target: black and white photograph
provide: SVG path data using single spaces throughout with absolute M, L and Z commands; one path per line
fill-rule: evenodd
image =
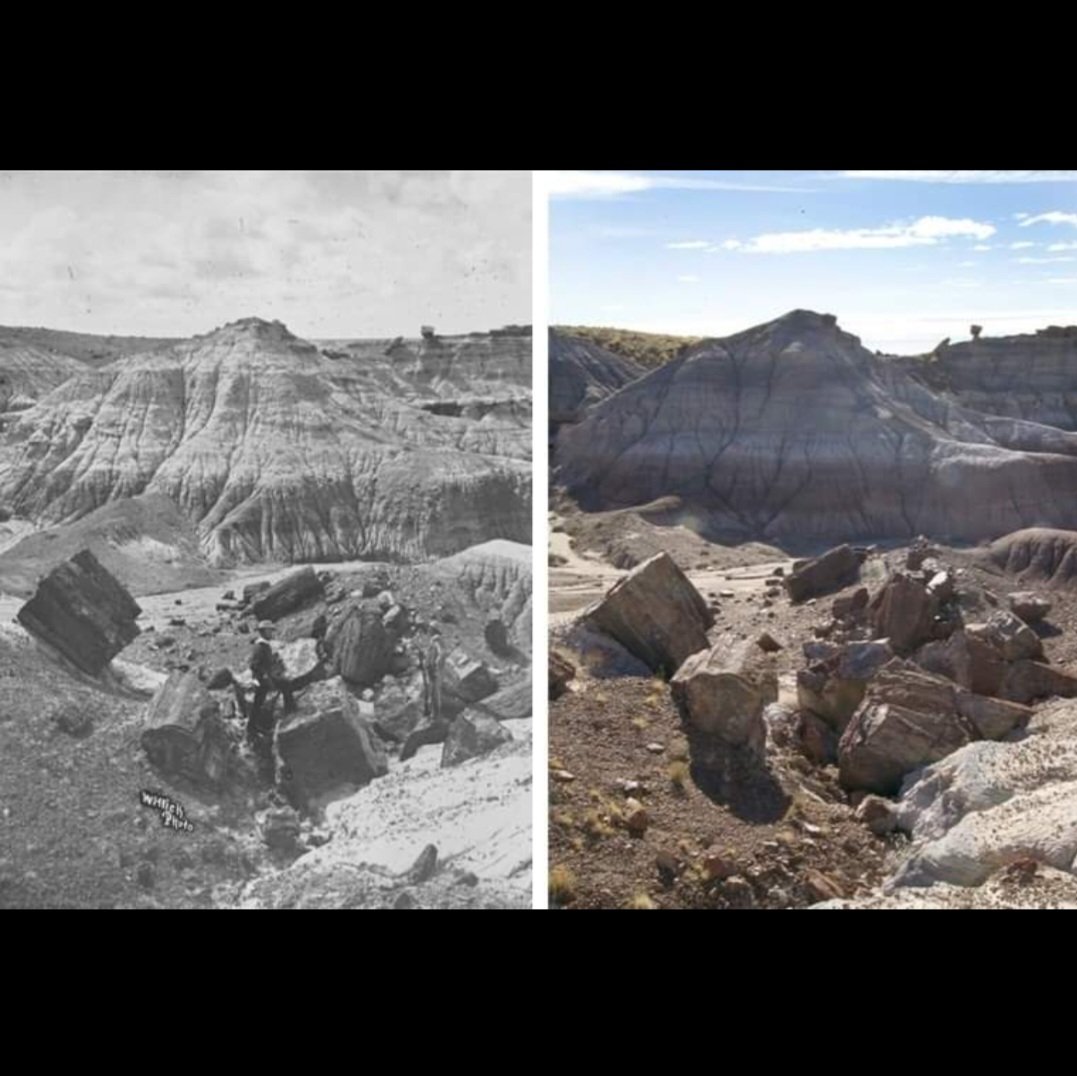
M 0 171 L 0 908 L 529 908 L 532 903 L 532 454 L 531 175 L 528 171 L 420 172 Z

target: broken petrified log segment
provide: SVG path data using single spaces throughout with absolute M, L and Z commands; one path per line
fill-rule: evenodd
M 987 622 L 986 629 L 991 641 L 1000 652 L 1005 661 L 1029 660 L 1036 661 L 1043 659 L 1044 653 L 1042 641 L 1030 627 L 1012 612 L 999 609 L 992 613 Z
M 975 693 L 985 695 L 997 695 L 1005 673 L 1006 665 L 999 650 L 987 640 L 973 632 L 958 630 L 946 640 L 927 643 L 916 652 L 915 660 L 923 669 L 946 677 Z
M 708 647 L 706 631 L 715 621 L 703 598 L 668 554 L 659 553 L 642 564 L 614 585 L 602 600 L 587 610 L 584 615 L 599 629 L 616 640 L 653 670 L 672 675 L 689 656 Z
M 1018 617 L 1027 624 L 1033 624 L 1045 618 L 1052 608 L 1052 602 L 1030 591 L 1009 593 L 1008 598 L 1010 610 Z
M 325 598 L 324 586 L 312 567 L 307 567 L 286 577 L 271 586 L 254 600 L 251 608 L 257 619 L 276 620 L 303 607 L 316 600 Z
M 939 611 L 939 600 L 921 583 L 903 572 L 896 572 L 876 595 L 869 605 L 869 620 L 877 636 L 888 638 L 895 654 L 907 655 L 924 643 L 933 639 L 936 631 L 935 619 Z
M 1018 660 L 1006 666 L 1002 683 L 997 693 L 1000 698 L 1025 703 L 1054 696 L 1069 698 L 1077 697 L 1077 677 L 1057 668 L 1029 660 Z
M 18 612 L 17 619 L 25 629 L 53 647 L 85 672 L 95 676 L 140 633 L 135 622 L 142 610 L 123 586 L 97 560 L 89 550 L 84 550 L 55 568 L 39 583 L 34 595 Z
M 841 589 L 858 581 L 860 568 L 865 555 L 848 545 L 841 545 L 801 564 L 785 580 L 785 585 L 791 601 L 797 603 Z
M 462 650 L 454 650 L 445 661 L 442 687 L 445 694 L 460 700 L 466 704 L 476 703 L 497 692 L 499 687 L 498 681 L 483 662 L 469 658 Z
M 363 687 L 371 686 L 391 671 L 396 640 L 383 624 L 381 611 L 358 602 L 330 629 L 326 641 L 333 669 L 351 683 Z
M 484 628 L 484 637 L 486 644 L 495 655 L 502 657 L 510 657 L 513 653 L 513 648 L 509 640 L 507 629 L 503 620 L 498 615 L 488 618 Z
M 230 740 L 221 718 L 219 705 L 194 673 L 177 671 L 171 674 L 149 705 L 140 741 L 152 765 L 167 773 L 179 774 L 199 783 L 220 784 L 226 775 L 230 750 Z
M 895 656 L 886 638 L 874 641 L 854 642 L 839 646 L 824 643 L 806 644 L 805 651 L 808 656 L 818 653 L 820 657 L 807 669 L 800 670 L 797 675 L 798 704 L 801 709 L 809 712 L 824 720 L 834 731 L 842 732 L 863 699 L 869 680 Z
M 762 759 L 766 740 L 766 726 L 762 716 L 764 708 L 778 699 L 778 685 L 774 661 L 752 642 L 735 643 L 726 636 L 709 650 L 701 650 L 687 659 L 670 681 L 673 699 L 690 729 L 711 741 L 721 741 L 710 745 L 716 749 L 722 745 L 745 750 L 750 757 L 758 761 Z
M 307 807 L 314 801 L 339 793 L 345 794 L 388 772 L 388 761 L 373 732 L 370 720 L 361 714 L 358 701 L 346 693 L 337 706 L 293 714 L 278 725 L 275 738 L 277 753 L 281 761 L 280 786 L 295 806 Z
M 940 759 L 969 742 L 983 738 L 997 738 L 1026 723 L 1032 711 L 1014 703 L 972 694 L 952 681 L 919 668 L 912 663 L 896 659 L 882 669 L 870 685 L 864 701 L 848 725 L 839 742 L 839 778 L 846 789 L 861 789 L 888 795 L 897 791 L 904 776 L 913 770 Z
M 532 685 L 530 675 L 525 680 L 500 690 L 494 694 L 472 704 L 469 710 L 485 714 L 499 721 L 516 720 L 529 718 L 532 714 Z
M 441 761 L 441 767 L 449 767 L 488 753 L 501 744 L 513 740 L 512 733 L 493 717 L 474 708 L 466 710 L 451 722 L 444 744 Z

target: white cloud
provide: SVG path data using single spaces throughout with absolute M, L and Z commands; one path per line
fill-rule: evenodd
M 1050 252 L 1057 252 L 1071 250 L 1077 250 L 1077 242 L 1061 242 L 1051 244 L 1046 248 Z
M 1077 182 L 1077 171 L 935 171 L 912 170 L 896 171 L 846 171 L 840 174 L 845 178 L 860 179 L 960 184 L 982 184 L 1056 182 Z
M 1066 224 L 1077 226 L 1077 213 L 1069 213 L 1058 211 L 1049 212 L 1032 216 L 1024 215 L 1019 226 L 1026 227 L 1037 223 Z
M 968 278 L 951 278 L 941 281 L 942 285 L 946 286 L 962 288 L 976 288 L 982 286 L 982 281 Z
M 690 250 L 707 249 L 712 246 L 708 241 L 700 240 L 691 240 L 693 241 L 675 242 L 666 244 L 667 249 L 678 250 Z
M 1010 244 L 1010 249 L 1015 250 L 1031 248 L 1037 245 L 1035 242 L 1029 241 L 1020 241 L 1018 242 L 1014 242 Z
M 1053 285 L 1077 285 L 1077 278 L 1073 277 L 1066 278 L 1054 278 L 1048 279 L 1047 283 Z
M 983 252 L 992 250 L 994 248 L 990 245 L 986 244 L 977 244 L 972 247 L 972 251 Z
M 957 263 L 959 268 L 968 268 L 975 267 L 980 264 L 978 261 L 972 260 Z
M 1019 264 L 1044 264 L 1060 262 L 1074 262 L 1077 258 L 1069 256 L 1047 257 L 1037 257 L 1027 256 L 1015 259 Z
M 814 229 L 805 231 L 762 234 L 746 241 L 728 240 L 722 244 L 722 248 L 750 253 L 798 253 L 830 250 L 881 249 L 936 245 L 940 240 L 955 237 L 985 239 L 996 233 L 994 226 L 966 218 L 956 219 L 934 216 L 926 216 L 910 223 L 895 223 L 876 228 L 846 229 Z
M 681 275 L 677 277 L 677 281 L 684 283 L 698 283 L 701 278 L 695 275 L 689 275 Z
M 466 331 L 526 320 L 530 305 L 531 182 L 529 173 L 379 172 L 142 172 L 0 173 L 0 280 L 17 281 L 21 289 L 0 301 L 0 322 L 90 331 L 186 336 L 244 316 L 278 317 L 300 336 L 393 335 L 430 322 L 443 332 Z
M 551 198 L 574 199 L 613 198 L 628 194 L 665 189 L 698 190 L 731 190 L 788 193 L 811 193 L 813 188 L 757 183 L 700 176 L 645 176 L 618 172 L 553 171 L 538 174 L 538 180 L 544 187 Z

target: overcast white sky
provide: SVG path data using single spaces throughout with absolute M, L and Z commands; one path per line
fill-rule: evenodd
M 297 335 L 310 338 L 417 335 L 423 323 L 447 334 L 531 322 L 531 181 L 529 172 L 0 172 L 0 324 L 109 334 L 188 336 L 249 315 L 281 320 Z

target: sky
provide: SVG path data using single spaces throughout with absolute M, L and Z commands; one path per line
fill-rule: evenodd
M 982 325 L 984 337 L 1029 332 L 1050 324 L 1077 324 L 1077 172 L 1009 171 L 848 171 L 826 172 L 545 172 L 540 178 L 550 197 L 550 319 L 553 324 L 594 325 L 685 335 L 720 336 L 762 324 L 798 307 L 837 315 L 839 324 L 873 350 L 906 355 L 930 350 L 944 338 L 968 340 L 970 324 Z
M 281 320 L 297 335 L 307 338 L 416 336 L 424 323 L 447 335 L 531 322 L 531 178 L 529 172 L 260 172 L 0 171 L 0 324 L 118 335 L 189 336 L 247 316 Z

